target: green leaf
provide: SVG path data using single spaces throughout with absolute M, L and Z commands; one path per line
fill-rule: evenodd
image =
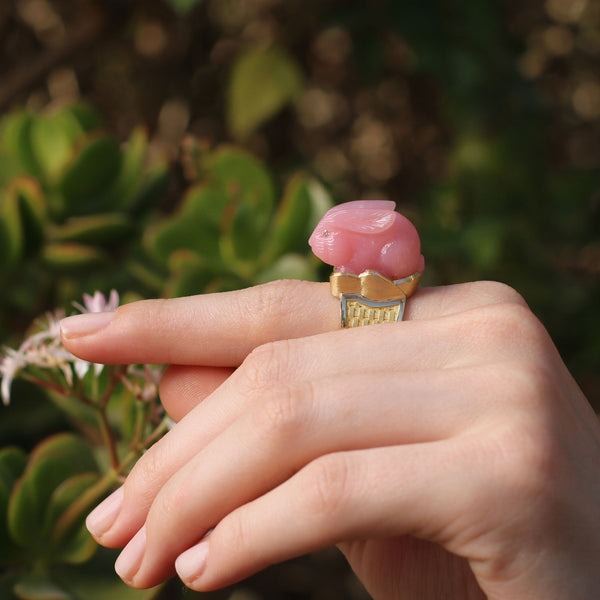
M 18 172 L 38 177 L 42 174 L 42 168 L 35 152 L 31 137 L 33 124 L 40 118 L 24 111 L 19 111 L 8 116 L 3 123 L 2 132 L 3 144 L 7 151 L 8 155 L 14 159 L 18 165 Z
M 69 271 L 92 267 L 104 262 L 106 259 L 105 253 L 99 249 L 86 245 L 68 242 L 62 243 L 52 243 L 45 246 L 42 253 L 42 260 L 49 266 L 59 271 Z
M 19 448 L 15 447 L 7 447 L 0 450 L 0 483 L 3 483 L 7 489 L 12 489 L 12 487 L 16 481 L 22 474 L 26 466 L 27 460 L 27 456 L 25 452 Z
M 120 172 L 122 159 L 119 146 L 114 138 L 107 136 L 100 136 L 92 139 L 82 147 L 79 153 L 66 169 L 59 180 L 57 189 L 62 194 L 65 214 L 76 215 L 88 214 L 109 208 L 113 199 L 109 192 Z
M 216 258 L 219 252 L 220 220 L 227 202 L 227 198 L 223 192 L 208 187 L 194 187 L 187 193 L 178 212 L 169 220 L 148 231 L 145 238 L 146 247 L 157 257 L 166 262 L 172 254 L 178 250 L 185 249 L 195 252 L 199 255 Z
M 114 200 L 114 208 L 121 209 L 127 209 L 131 207 L 138 198 L 140 190 L 142 186 L 143 179 L 148 147 L 148 135 L 144 128 L 138 127 L 132 133 L 123 150 L 123 156 L 120 171 L 111 191 L 110 195 Z
M 0 144 L 0 188 L 4 187 L 15 177 L 22 173 L 22 170 L 14 157 L 9 154 Z
M 154 165 L 146 172 L 145 177 L 136 194 L 135 200 L 127 206 L 122 206 L 132 214 L 138 214 L 150 207 L 154 207 L 166 192 L 169 182 L 169 166 L 165 163 L 161 162 Z
M 68 478 L 78 474 L 96 471 L 97 467 L 90 446 L 80 438 L 72 434 L 57 434 L 40 443 L 32 452 L 25 472 L 14 488 L 10 498 L 8 510 L 8 527 L 12 537 L 21 547 L 40 550 L 43 543 L 39 535 L 43 531 L 48 504 L 57 487 Z
M 129 219 L 124 214 L 110 213 L 75 217 L 70 218 L 63 224 L 52 229 L 50 237 L 52 241 L 61 242 L 77 242 L 87 244 L 100 244 L 109 243 L 130 236 L 133 230 L 133 226 Z
M 184 250 L 180 250 L 172 254 L 169 264 L 171 275 L 165 286 L 165 294 L 170 297 L 188 296 L 210 291 L 222 291 L 215 289 L 215 280 L 220 277 L 229 277 L 226 268 L 217 261 L 202 257 L 195 253 Z
M 227 98 L 227 118 L 230 131 L 236 139 L 244 140 L 263 123 L 272 117 L 295 98 L 301 90 L 303 78 L 299 67 L 295 60 L 282 49 L 273 47 L 252 47 L 244 51 L 237 60 L 231 72 Z
M 20 600 L 75 600 L 74 596 L 70 594 L 44 574 L 28 574 L 20 579 L 13 589 L 14 592 Z
M 264 233 L 261 227 L 257 226 L 256 213 L 248 205 L 240 205 L 234 213 L 228 228 L 223 231 L 224 235 L 222 239 L 222 249 L 230 242 L 232 251 L 235 258 L 235 262 L 243 262 L 250 263 L 260 255 L 264 241 Z
M 258 274 L 255 281 L 258 284 L 281 279 L 294 279 L 312 281 L 316 281 L 319 279 L 318 270 L 319 263 L 311 257 L 305 256 L 298 254 L 285 254 L 272 264 Z
M 15 179 L 8 188 L 9 192 L 16 196 L 19 208 L 23 231 L 24 252 L 30 255 L 39 250 L 44 238 L 44 229 L 47 216 L 47 210 L 46 201 L 42 190 L 37 180 L 24 176 Z
M 269 222 L 276 194 L 272 177 L 264 164 L 250 153 L 236 147 L 224 145 L 206 157 L 206 166 L 211 182 L 224 191 L 228 195 L 229 203 L 246 204 L 257 212 L 257 217 L 264 228 Z
M 24 244 L 21 217 L 18 200 L 14 193 L 8 190 L 0 190 L 0 272 L 10 269 L 20 258 L 22 254 Z
M 25 468 L 27 460 L 27 455 L 21 449 L 14 447 L 8 447 L 0 450 L 0 564 L 6 564 L 18 560 L 19 556 L 19 550 L 15 545 L 9 533 L 7 525 L 7 511 L 10 497 L 14 484 L 22 474 Z
M 60 110 L 64 118 L 69 120 L 64 124 L 71 129 L 71 136 L 74 142 L 81 132 L 88 133 L 101 127 L 101 121 L 97 112 L 93 107 L 86 103 L 80 102 L 62 107 Z
M 74 520 L 70 529 L 64 532 L 62 536 L 57 538 L 53 533 L 56 523 L 72 505 L 84 492 L 98 481 L 99 477 L 98 473 L 84 473 L 70 477 L 62 482 L 52 493 L 46 512 L 43 535 L 48 536 L 51 542 L 53 560 L 62 562 L 75 564 L 87 561 L 93 554 L 96 548 L 96 544 L 85 527 L 85 514 Z
M 72 158 L 74 151 L 74 141 L 84 132 L 76 120 L 62 112 L 57 111 L 47 115 L 39 116 L 33 121 L 31 128 L 31 140 L 37 161 L 41 166 L 43 179 L 47 182 L 54 181 Z
M 84 565 L 57 567 L 53 569 L 52 575 L 58 584 L 79 600 L 106 600 L 112 598 L 116 600 L 152 600 L 157 597 L 163 585 L 144 590 L 134 589 L 123 583 L 114 572 L 114 563 L 118 553 L 117 551 L 100 548 L 94 557 Z
M 287 252 L 301 252 L 307 249 L 308 228 L 312 211 L 312 198 L 309 187 L 310 181 L 304 174 L 297 174 L 288 183 L 274 220 L 272 234 L 268 249 L 269 263 L 275 258 Z

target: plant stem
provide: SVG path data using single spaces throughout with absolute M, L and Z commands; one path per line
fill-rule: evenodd
M 168 420 L 164 419 L 156 428 L 143 442 L 142 446 L 136 451 L 131 450 L 116 468 L 109 471 L 93 485 L 83 492 L 75 502 L 61 515 L 53 529 L 51 536 L 52 542 L 58 542 L 64 537 L 78 520 L 102 497 L 118 482 L 120 478 L 137 459 L 143 450 L 160 438 L 169 428 Z
M 119 365 L 111 374 L 111 376 L 106 388 L 99 402 L 99 406 L 103 408 L 107 405 L 116 387 L 122 380 L 127 370 L 127 365 Z
M 61 395 L 66 396 L 70 395 L 70 391 L 57 384 L 47 381 L 31 375 L 23 371 L 20 375 L 22 379 L 41 387 L 49 390 Z
M 112 430 L 110 426 L 106 412 L 104 407 L 98 407 L 97 411 L 100 430 L 109 455 L 111 467 L 116 471 L 119 469 L 119 460 L 116 441 Z
M 141 442 L 144 431 L 147 421 L 147 417 L 149 410 L 149 404 L 137 401 L 135 407 L 136 411 L 134 432 L 132 438 L 130 446 L 133 449 L 137 448 Z

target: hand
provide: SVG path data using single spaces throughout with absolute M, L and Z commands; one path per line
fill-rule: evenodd
M 404 323 L 339 330 L 339 304 L 325 284 L 286 281 L 226 294 L 134 303 L 120 308 L 109 322 L 78 316 L 63 322 L 63 341 L 73 353 L 95 362 L 171 363 L 161 385 L 161 399 L 178 424 L 140 459 L 122 487 L 90 516 L 87 524 L 101 545 L 125 548 L 115 567 L 125 581 L 135 587 L 150 587 L 178 572 L 188 587 L 204 591 L 228 585 L 271 564 L 337 543 L 374 598 L 592 599 L 600 588 L 597 559 L 600 554 L 600 430 L 598 419 L 563 364 L 546 331 L 514 291 L 500 284 L 480 283 L 419 290 L 408 302 Z

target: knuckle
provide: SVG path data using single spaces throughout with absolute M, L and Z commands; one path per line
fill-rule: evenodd
M 220 545 L 227 548 L 235 549 L 235 553 L 242 555 L 253 546 L 252 540 L 256 538 L 250 530 L 250 526 L 252 519 L 247 518 L 248 506 L 245 505 L 238 508 L 223 518 L 219 523 L 212 534 L 213 538 L 218 536 Z
M 552 488 L 553 482 L 562 468 L 558 442 L 552 432 L 551 428 L 541 425 L 539 420 L 526 413 L 513 420 L 496 438 L 501 450 L 502 461 L 500 480 L 505 491 L 511 496 L 520 500 L 527 509 L 539 510 L 539 502 L 543 499 L 547 503 L 550 496 L 547 491 Z
M 307 503 L 311 511 L 323 518 L 330 518 L 342 509 L 350 494 L 349 486 L 350 482 L 349 476 L 350 468 L 347 456 L 341 452 L 320 457 L 308 465 L 306 474 L 309 484 L 306 489 L 308 494 Z
M 154 446 L 147 451 L 138 461 L 133 468 L 127 479 L 127 483 L 142 484 L 146 487 L 155 487 L 161 484 L 164 477 L 165 469 L 168 467 L 165 455 L 162 451 L 158 451 L 158 446 Z
M 548 334 L 543 326 L 526 305 L 512 302 L 489 305 L 480 309 L 478 315 L 477 332 L 488 341 L 497 342 L 514 350 L 517 341 L 521 349 L 526 348 L 537 352 L 550 347 Z
M 303 428 L 306 422 L 307 408 L 312 405 L 312 385 L 308 383 L 279 385 L 271 391 L 267 400 L 255 413 L 255 427 L 265 435 L 270 436 L 282 436 L 286 439 L 296 436 Z
M 248 339 L 255 340 L 275 340 L 284 339 L 290 335 L 290 331 L 294 329 L 291 316 L 305 309 L 305 299 L 314 293 L 314 283 L 300 280 L 285 279 L 270 282 L 250 288 L 244 298 L 245 306 L 239 307 L 246 313 L 249 307 L 258 318 L 248 320 L 247 326 L 248 330 Z
M 494 281 L 480 281 L 478 282 L 473 282 L 472 287 L 473 292 L 481 299 L 487 300 L 487 303 L 493 303 L 514 304 L 527 307 L 527 304 L 522 295 L 513 288 L 505 283 Z
M 514 397 L 527 412 L 539 417 L 542 412 L 552 411 L 550 404 L 555 392 L 554 376 L 545 363 L 535 358 L 531 357 L 512 362 L 508 370 L 508 376 Z
M 252 309 L 260 318 L 250 320 L 249 325 L 252 336 L 256 339 L 279 339 L 285 325 L 289 320 L 289 308 L 288 303 L 282 300 L 295 296 L 297 283 L 290 280 L 278 280 L 252 287 L 249 302 Z
M 260 392 L 275 385 L 281 381 L 285 381 L 288 377 L 291 359 L 291 352 L 289 340 L 280 340 L 282 341 L 269 342 L 253 349 L 244 361 L 239 369 L 242 382 L 249 392 Z

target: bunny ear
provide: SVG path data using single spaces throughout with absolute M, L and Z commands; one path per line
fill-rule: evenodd
M 339 205 L 332 210 L 322 219 L 321 224 L 326 227 L 328 226 L 333 229 L 349 231 L 358 233 L 371 234 L 380 233 L 390 228 L 398 215 L 393 210 L 382 208 L 372 208 L 357 206 Z M 351 205 L 356 203 L 347 203 Z

